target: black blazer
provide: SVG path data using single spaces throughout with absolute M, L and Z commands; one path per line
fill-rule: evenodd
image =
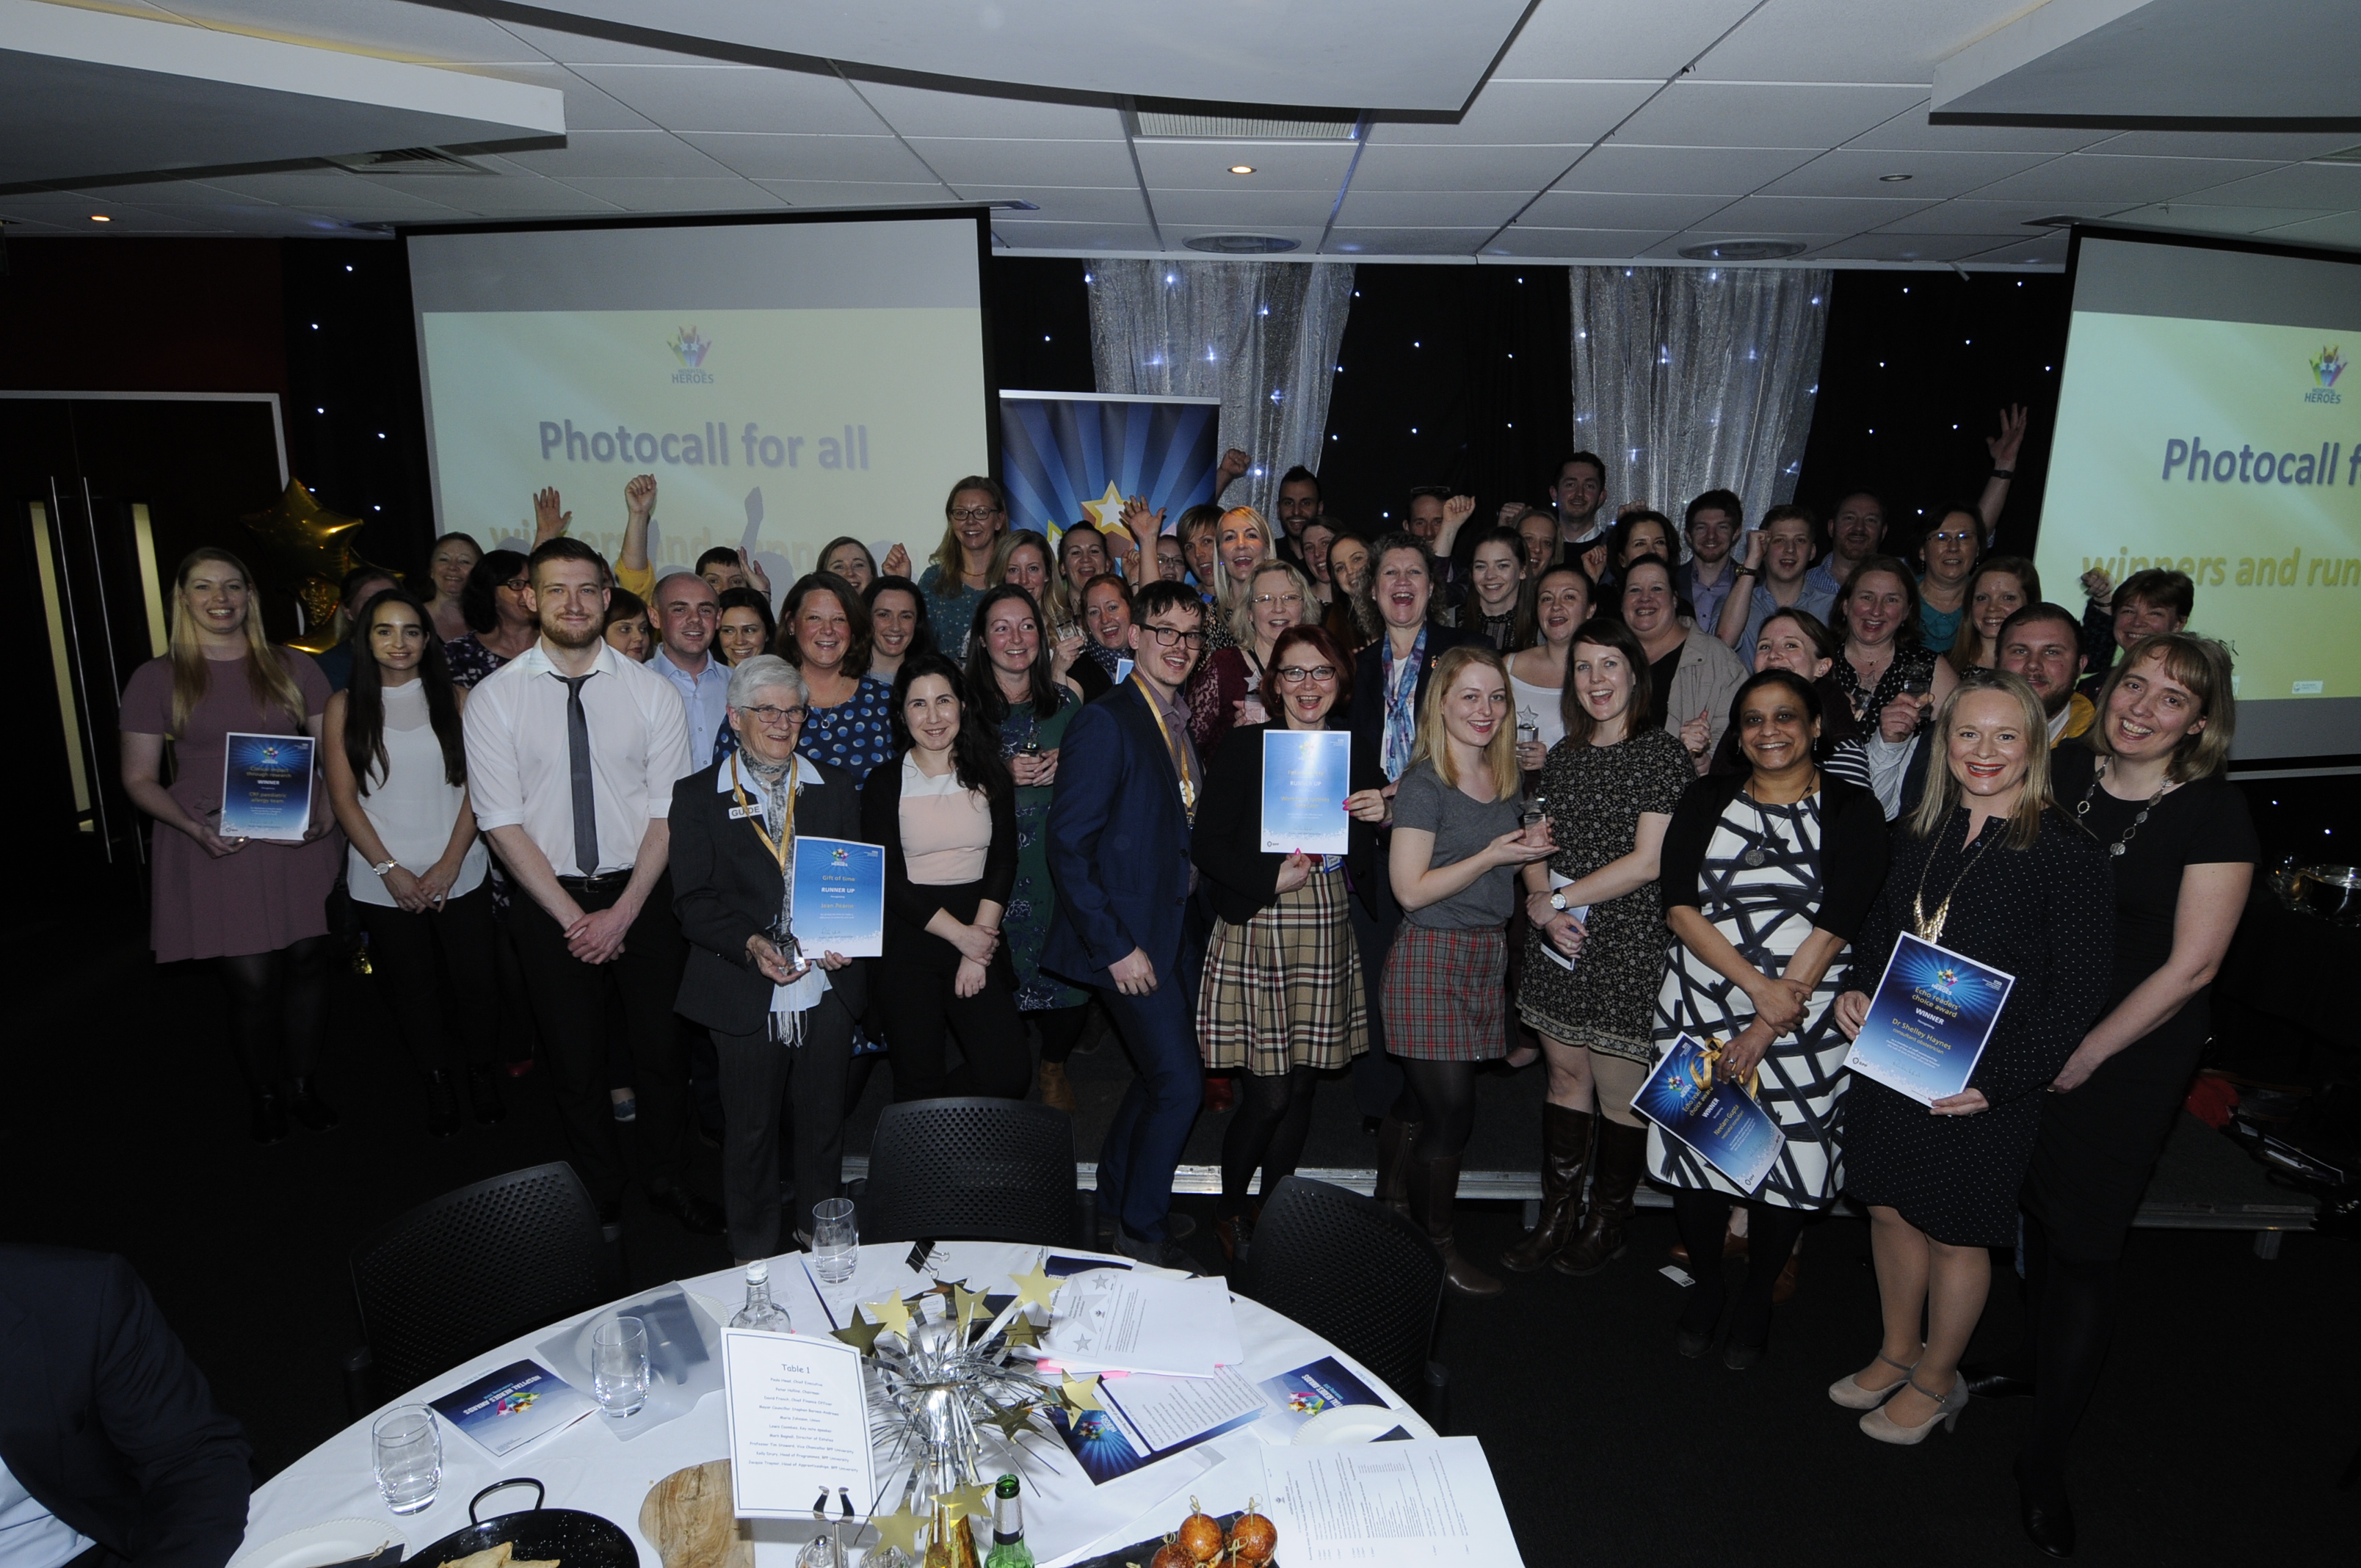
M 902 754 L 873 768 L 861 793 L 861 818 L 865 840 L 884 847 L 886 927 L 904 927 L 903 937 L 918 936 L 948 951 L 950 945 L 924 931 L 938 909 L 947 909 L 959 920 L 972 922 L 981 901 L 991 900 L 1005 907 L 1013 895 L 1017 861 L 1017 836 L 1013 784 L 991 791 L 988 799 L 992 835 L 982 876 L 973 883 L 948 886 L 917 884 L 909 880 L 903 849 L 899 809 L 902 800 Z
M 1225 743 L 1210 767 L 1191 842 L 1191 859 L 1203 875 L 1202 885 L 1217 916 L 1233 925 L 1242 925 L 1277 900 L 1276 881 L 1287 856 L 1259 850 L 1263 767 L 1262 733 L 1285 729 L 1283 720 L 1232 730 L 1233 745 Z M 1355 820 L 1349 823 L 1347 865 L 1356 886 L 1376 864 L 1376 827 Z M 1349 780 L 1352 792 L 1383 786 L 1383 774 L 1373 766 L 1366 774 L 1356 770 Z M 1342 717 L 1332 710 L 1327 727 L 1333 730 L 1345 729 Z
M 0 1341 L 11 1348 L 0 1360 L 0 1459 L 35 1501 L 136 1568 L 223 1568 L 242 1543 L 252 1482 L 248 1449 L 236 1422 L 214 1409 L 207 1385 L 127 1262 L 120 1256 L 42 1246 L 0 1245 Z
M 1857 935 L 1885 880 L 1890 842 L 1882 806 L 1872 791 L 1824 773 L 1821 776 L 1820 903 L 1813 925 L 1850 941 Z M 1699 885 L 1701 870 L 1718 822 L 1751 774 L 1751 767 L 1744 773 L 1705 775 L 1686 788 L 1669 823 L 1661 848 L 1658 883 L 1661 907 L 1667 915 L 1677 905 L 1704 909 Z
M 730 762 L 724 758 L 675 784 L 669 817 L 675 910 L 690 948 L 675 1010 L 697 1024 L 730 1035 L 751 1035 L 764 1027 L 775 986 L 746 957 L 749 938 L 769 930 L 780 911 L 783 892 L 779 868 L 749 822 L 730 817 L 736 798 L 719 783 Z M 796 799 L 795 825 L 797 834 L 862 840 L 860 795 L 848 773 L 817 762 L 822 782 L 803 786 Z M 856 960 L 829 974 L 829 986 L 857 1019 L 865 1004 L 865 960 Z
M 1382 760 L 1385 685 L 1383 669 L 1389 632 L 1381 627 L 1378 638 L 1356 656 L 1349 721 L 1353 735 L 1352 775 L 1358 789 L 1363 777 L 1374 777 L 1373 788 L 1383 786 Z M 1372 916 L 1383 922 L 1392 917 L 1395 906 L 1382 856 L 1375 852 L 1381 845 L 1374 832 L 1368 840 L 1368 853 L 1356 853 L 1349 867 L 1355 890 Z M 1416 676 L 1413 693 L 1413 710 L 1422 706 L 1436 659 L 1444 649 L 1481 640 L 1478 635 L 1430 621 L 1426 628 L 1426 650 Z

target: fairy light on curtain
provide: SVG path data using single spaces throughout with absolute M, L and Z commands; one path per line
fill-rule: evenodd
M 1175 261 L 1093 259 L 1087 268 L 1096 390 L 1111 394 L 1220 397 L 1219 444 L 1250 452 L 1255 465 L 1224 499 L 1253 505 L 1274 517 L 1279 477 L 1298 463 L 1318 470 L 1334 364 L 1351 300 L 1354 268 L 1348 264 L 1251 260 Z
M 1608 464 L 1606 518 L 1622 504 L 1641 500 L 1678 521 L 1686 500 L 1710 488 L 1729 488 L 1741 495 L 1750 526 L 1770 507 L 1792 499 L 1812 416 L 1833 273 L 1823 269 L 1572 268 L 1571 274 L 1575 422 L 1574 445 L 1601 454 Z

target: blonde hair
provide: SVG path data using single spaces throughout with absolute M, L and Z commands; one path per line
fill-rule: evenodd
M 1001 516 L 1001 526 L 996 529 L 994 543 L 996 548 L 999 534 L 1006 532 L 1008 510 L 1006 496 L 1000 485 L 987 476 L 969 475 L 953 484 L 945 502 L 946 528 L 942 538 L 930 559 L 940 574 L 939 579 L 945 592 L 956 592 L 963 583 L 965 570 L 963 550 L 956 529 L 950 517 L 961 492 L 972 490 L 987 494 Z
M 170 739 L 177 739 L 184 729 L 190 714 L 203 699 L 208 688 L 210 663 L 200 645 L 196 619 L 187 600 L 187 582 L 199 566 L 209 561 L 224 563 L 246 587 L 248 598 L 244 630 L 247 644 L 247 675 L 257 711 L 267 716 L 274 707 L 286 712 L 298 730 L 306 723 L 305 698 L 279 649 L 267 639 L 261 608 L 256 598 L 253 576 L 239 558 L 225 550 L 203 546 L 184 557 L 176 573 L 169 655 L 172 663 L 172 700 Z
M 1242 517 L 1252 521 L 1262 536 L 1262 561 L 1276 559 L 1272 528 L 1260 512 L 1252 507 L 1237 507 L 1224 510 L 1215 523 L 1215 558 L 1213 574 L 1219 616 L 1234 631 L 1241 623 L 1241 618 L 1251 598 L 1253 572 L 1243 584 L 1233 581 L 1220 551 L 1220 531 L 1233 518 Z
M 1254 626 L 1253 601 L 1257 582 L 1267 575 L 1284 574 L 1304 600 L 1296 625 L 1316 624 L 1320 609 L 1313 587 L 1306 574 L 1291 562 L 1268 558 L 1250 572 L 1237 608 L 1229 614 L 1228 624 L 1241 649 L 1252 651 L 1257 639 Z
M 1422 760 L 1431 762 L 1443 783 L 1455 789 L 1459 785 L 1444 721 L 1444 702 L 1451 685 L 1471 664 L 1482 664 L 1499 677 L 1504 691 L 1508 689 L 1509 674 L 1502 657 L 1487 644 L 1459 644 L 1443 652 L 1436 659 L 1419 715 L 1411 767 Z M 1514 725 L 1504 723 L 1497 727 L 1484 752 L 1496 800 L 1512 798 L 1521 788 L 1521 773 L 1515 756 Z
M 1908 831 L 1921 839 L 1938 836 L 1964 795 L 1963 787 L 1948 764 L 1948 745 L 1956 711 L 1966 697 L 1995 691 L 2015 699 L 2027 750 L 2026 772 L 2015 803 L 2009 813 L 2004 849 L 2026 850 L 2038 840 L 2044 814 L 2056 806 L 2052 784 L 2047 715 L 2040 698 L 2019 674 L 1979 668 L 1967 672 L 1942 705 L 1932 731 L 1936 751 L 1918 806 L 1908 822 Z
M 2198 699 L 2203 729 L 2182 736 L 2169 762 L 2167 775 L 2178 784 L 2212 776 L 2225 765 L 2235 734 L 2235 721 L 2232 653 L 2223 641 L 2182 631 L 2152 634 L 2133 644 L 2105 677 L 2095 700 L 2097 718 L 2083 738 L 2092 751 L 2106 757 L 2115 754 L 2105 737 L 2107 707 L 2123 677 L 2153 654 L 2162 662 L 2165 674 Z

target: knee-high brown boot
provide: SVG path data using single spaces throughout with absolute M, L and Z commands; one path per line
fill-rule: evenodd
M 1624 1228 L 1631 1212 L 1644 1157 L 1648 1131 L 1602 1118 L 1597 1128 L 1597 1147 L 1591 1203 L 1577 1234 L 1554 1257 L 1550 1266 L 1559 1272 L 1578 1277 L 1594 1274 L 1626 1252 Z
M 1377 1166 L 1373 1196 L 1405 1215 L 1409 1214 L 1408 1193 L 1408 1166 L 1422 1124 L 1401 1121 L 1389 1114 L 1381 1120 L 1377 1136 Z
M 1537 1271 L 1563 1248 L 1581 1223 L 1582 1190 L 1592 1138 L 1594 1114 L 1545 1102 L 1543 1106 L 1543 1194 L 1537 1224 L 1525 1237 L 1505 1249 L 1499 1260 L 1503 1267 L 1519 1274 Z
M 1443 1255 L 1447 1286 L 1460 1294 L 1474 1297 L 1494 1297 L 1505 1291 L 1505 1282 L 1480 1270 L 1456 1250 L 1454 1241 L 1454 1209 L 1460 1171 L 1460 1158 L 1455 1156 L 1442 1160 L 1410 1160 L 1410 1200 L 1411 1217 L 1424 1229 L 1430 1241 Z

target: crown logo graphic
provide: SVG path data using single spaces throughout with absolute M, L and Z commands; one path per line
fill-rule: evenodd
M 2333 388 L 2348 363 L 2341 355 L 2337 345 L 2327 345 L 2308 362 L 2321 389 Z
M 700 336 L 695 325 L 678 330 L 667 345 L 684 367 L 698 368 L 712 346 L 711 339 Z

